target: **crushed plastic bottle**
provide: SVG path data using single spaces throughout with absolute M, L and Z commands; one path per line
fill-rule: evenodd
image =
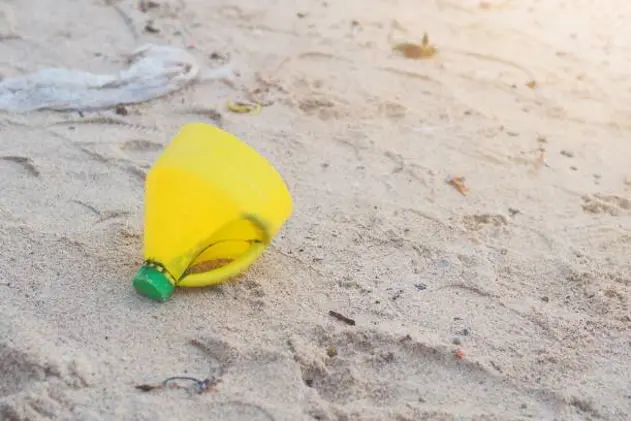
M 142 295 L 156 301 L 166 301 L 177 287 L 201 287 L 220 283 L 236 276 L 248 268 L 262 253 L 292 213 L 292 198 L 283 178 L 269 162 L 253 148 L 233 135 L 209 124 L 195 122 L 186 124 L 167 146 L 152 166 L 147 175 L 145 189 L 144 254 L 145 261 L 133 279 L 133 287 Z

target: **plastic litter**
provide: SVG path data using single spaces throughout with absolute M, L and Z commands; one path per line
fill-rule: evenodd
M 262 254 L 291 215 L 293 206 L 291 194 L 282 176 L 266 159 L 246 143 L 233 135 L 211 124 L 196 122 L 184 125 L 153 164 L 146 176 L 145 195 L 143 264 L 132 280 L 132 285 L 139 294 L 159 302 L 167 301 L 177 287 L 194 288 L 219 284 L 235 277 L 246 270 Z
M 121 104 L 129 104 L 145 102 L 177 91 L 197 81 L 227 78 L 233 75 L 229 65 L 214 69 L 202 69 L 194 56 L 181 48 L 163 45 L 147 44 L 132 52 L 128 61 L 128 66 L 115 75 L 95 74 L 79 70 L 60 68 L 46 68 L 36 72 L 0 80 L 0 110 L 19 112 L 47 109 L 60 111 L 67 110 L 90 111 L 114 107 Z

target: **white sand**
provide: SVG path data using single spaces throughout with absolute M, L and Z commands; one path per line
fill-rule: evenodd
M 213 52 L 227 56 L 241 74 L 233 87 L 221 82 L 206 83 L 153 102 L 128 107 L 129 115 L 38 112 L 27 115 L 0 114 L 0 420 L 287 420 L 372 421 L 453 420 L 631 420 L 631 321 L 629 308 L 631 241 L 631 3 L 619 0 L 491 1 L 481 9 L 474 0 L 227 1 L 165 0 L 144 14 L 133 0 L 116 3 L 132 22 L 137 40 L 120 13 L 105 1 L 0 0 L 0 74 L 7 76 L 52 65 L 109 73 L 121 67 L 121 55 L 148 41 L 187 46 L 207 65 Z M 295 214 L 264 256 L 242 279 L 215 289 L 178 290 L 169 302 L 159 305 L 135 294 L 130 280 L 142 261 L 143 173 L 182 123 L 203 118 L 192 109 L 220 110 L 224 127 L 252 145 L 273 162 L 287 180 L 295 199 Z M 183 374 L 204 379 L 213 373 L 222 379 L 215 390 L 199 395 L 180 388 L 142 392 L 133 386 Z M 257 83 L 256 74 L 273 84 L 267 97 L 275 102 L 257 116 L 225 112 L 226 99 L 242 99 Z M 441 52 L 430 60 L 408 60 L 391 51 L 391 42 L 419 40 L 425 30 Z M 464 176 L 471 193 L 465 197 L 445 182 L 448 176 Z M 351 327 L 327 315 L 330 309 L 355 318 Z M 125 124 L 105 124 L 97 116 L 114 116 Z M 149 18 L 159 34 L 142 32 Z

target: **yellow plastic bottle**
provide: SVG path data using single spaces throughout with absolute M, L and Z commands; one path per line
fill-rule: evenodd
M 138 293 L 156 301 L 166 301 L 176 287 L 200 287 L 220 283 L 244 271 L 256 260 L 292 213 L 292 199 L 285 183 L 276 170 L 256 151 L 234 136 L 214 126 L 203 123 L 191 123 L 184 126 L 164 150 L 147 174 L 145 190 L 144 253 L 145 262 L 133 279 L 133 286 Z

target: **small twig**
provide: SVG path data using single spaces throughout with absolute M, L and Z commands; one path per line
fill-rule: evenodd
M 79 200 L 73 199 L 71 201 L 80 205 L 88 209 L 93 212 L 98 216 L 101 216 L 101 212 L 96 208 L 95 207 L 84 202 Z
M 329 310 L 329 315 L 349 325 L 353 326 L 356 324 L 355 320 L 354 320 L 343 315 L 332 310 Z

